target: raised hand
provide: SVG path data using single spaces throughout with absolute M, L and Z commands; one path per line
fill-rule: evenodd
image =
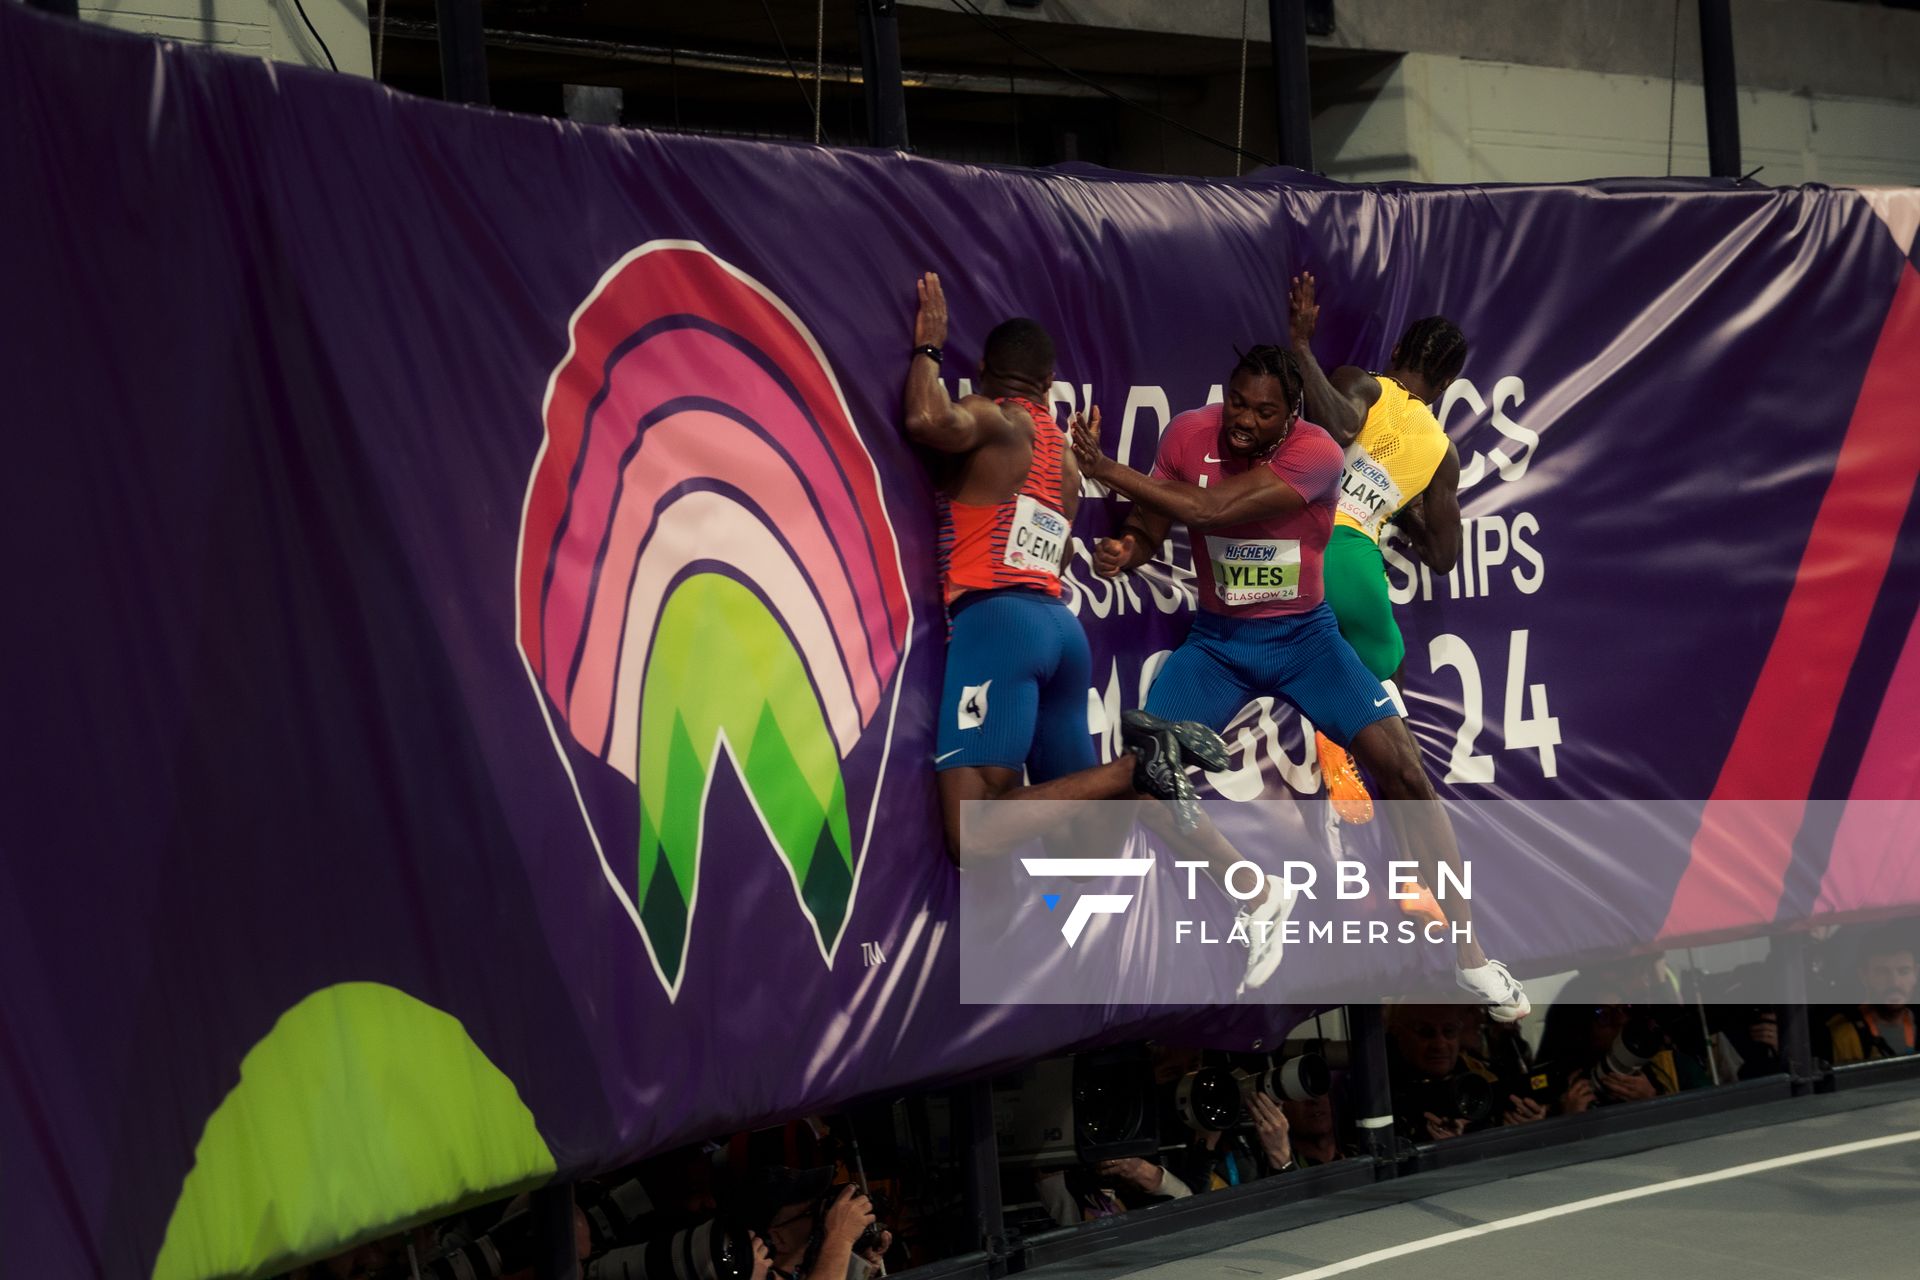
M 1316 300 L 1315 281 L 1311 273 L 1303 273 L 1292 278 L 1289 291 L 1289 320 L 1292 345 L 1297 349 L 1308 345 L 1315 332 L 1319 310 Z
M 1071 445 L 1082 474 L 1099 481 L 1104 469 L 1111 464 L 1103 453 L 1100 442 L 1100 409 L 1095 405 L 1086 416 L 1076 411 L 1070 418 Z
M 944 347 L 947 338 L 949 321 L 947 305 L 939 278 L 934 272 L 928 272 L 916 283 L 919 302 L 915 323 L 914 346 Z

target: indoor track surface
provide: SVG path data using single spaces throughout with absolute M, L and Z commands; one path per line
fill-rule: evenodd
M 1611 1156 L 1604 1141 L 1579 1144 L 1584 1159 L 1541 1169 L 1539 1154 L 1496 1158 L 1455 1170 L 1425 1173 L 1271 1212 L 1277 1221 L 1304 1209 L 1323 1219 L 1245 1240 L 1247 1223 L 1236 1224 L 1242 1242 L 1209 1248 L 1203 1228 L 1135 1250 L 1117 1250 L 1041 1269 L 1052 1280 L 1092 1275 L 1160 1280 L 1316 1280 L 1345 1275 L 1361 1280 L 1609 1280 L 1623 1276 L 1685 1277 L 1689 1280 L 1915 1280 L 1920 1277 L 1920 1089 L 1904 1084 L 1861 1091 L 1852 1097 L 1801 1099 L 1719 1118 L 1720 1133 L 1637 1134 L 1641 1150 Z

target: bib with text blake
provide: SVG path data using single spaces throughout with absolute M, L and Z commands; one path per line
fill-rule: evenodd
M 1352 519 L 1372 538 L 1378 542 L 1386 522 L 1404 504 L 1401 491 L 1388 472 L 1370 453 L 1355 444 L 1346 449 L 1346 462 L 1340 480 L 1338 511 Z
M 1215 588 L 1222 604 L 1230 607 L 1298 599 L 1301 567 L 1301 546 L 1298 540 L 1244 540 L 1208 536 L 1206 540 Z
M 1021 495 L 1017 500 L 1002 562 L 1011 569 L 1044 571 L 1057 577 L 1060 573 L 1069 527 L 1065 516 L 1028 495 Z

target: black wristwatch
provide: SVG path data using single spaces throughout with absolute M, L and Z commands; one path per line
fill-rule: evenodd
M 923 345 L 914 347 L 911 356 L 916 357 L 924 354 L 932 359 L 937 367 L 943 365 L 943 351 L 941 347 L 930 345 Z

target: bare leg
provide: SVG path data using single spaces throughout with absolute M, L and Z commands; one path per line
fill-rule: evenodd
M 1201 826 L 1190 832 L 1182 831 L 1164 805 L 1156 803 L 1143 806 L 1143 823 L 1178 853 L 1189 859 L 1204 859 L 1208 864 L 1208 875 L 1225 886 L 1228 871 L 1235 863 L 1245 860 L 1203 812 Z M 1265 901 L 1265 891 L 1254 900 Z
M 1392 717 L 1371 723 L 1355 736 L 1349 751 L 1373 779 L 1379 794 L 1386 803 L 1389 821 L 1405 854 L 1418 864 L 1422 881 L 1432 892 L 1451 923 L 1471 925 L 1471 904 L 1462 897 L 1439 898 L 1439 867 L 1443 861 L 1453 870 L 1455 882 L 1461 881 L 1461 863 L 1456 840 L 1449 817 L 1438 801 L 1420 759 L 1417 745 L 1403 718 Z M 1458 962 L 1461 968 L 1477 968 L 1487 962 L 1477 936 L 1457 943 Z
M 1134 756 L 1123 751 L 1114 761 L 1037 784 L 1019 785 L 1020 771 L 995 767 L 962 767 L 939 772 L 938 782 L 949 855 L 957 867 L 960 863 L 962 804 L 975 800 L 1014 801 L 1085 801 L 1133 798 Z M 996 853 L 1056 829 L 1066 815 L 1051 815 L 1024 805 L 998 806 L 984 817 L 976 815 L 968 826 L 969 847 L 974 851 Z

